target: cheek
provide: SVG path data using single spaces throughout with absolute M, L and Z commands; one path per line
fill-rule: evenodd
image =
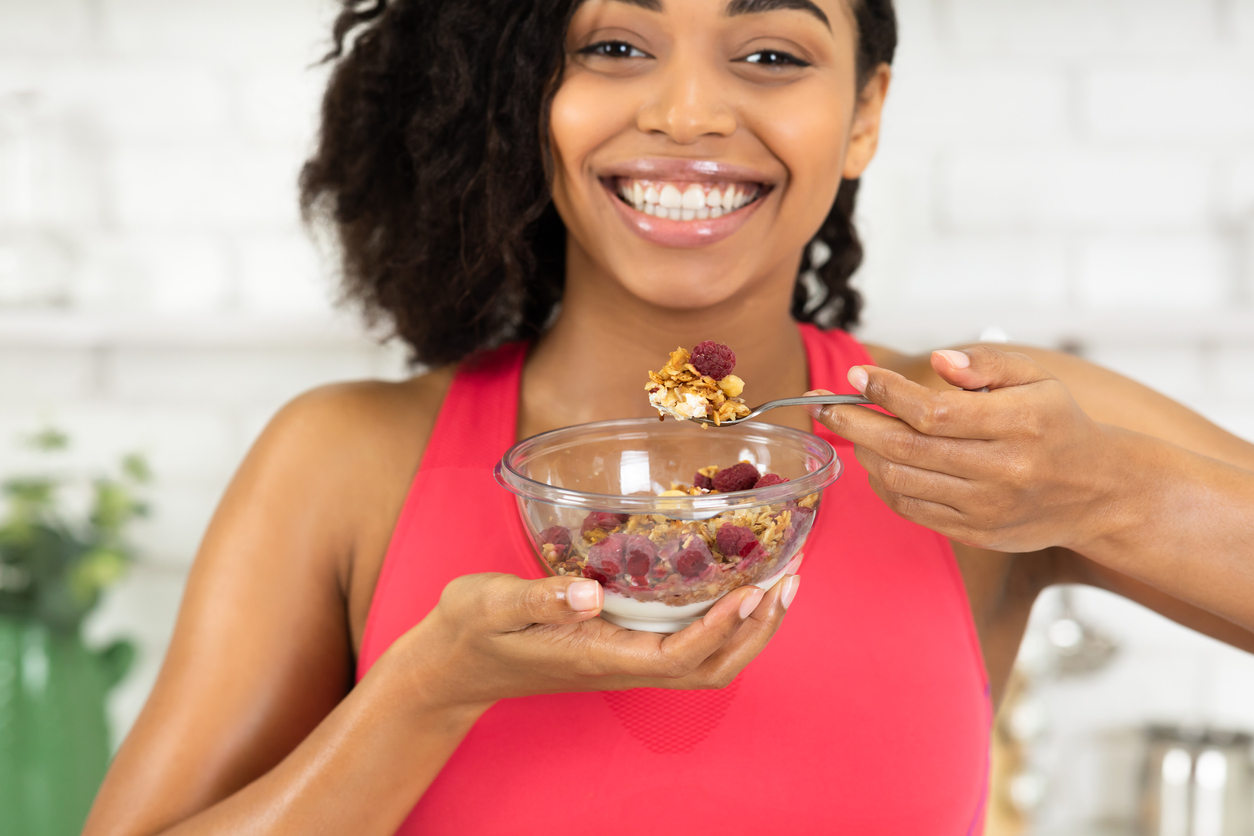
M 605 95 L 591 77 L 577 72 L 564 80 L 553 100 L 550 115 L 550 136 L 555 160 L 554 185 L 555 198 L 561 200 L 577 199 L 581 185 L 586 186 L 585 164 L 589 154 L 617 132 L 623 119 L 624 108 L 621 100 L 611 95 Z
M 827 214 L 841 181 L 848 146 L 851 108 L 840 95 L 797 96 L 795 101 L 776 100 L 761 118 L 755 120 L 755 130 L 788 172 L 789 179 L 781 209 L 805 228 L 816 228 Z

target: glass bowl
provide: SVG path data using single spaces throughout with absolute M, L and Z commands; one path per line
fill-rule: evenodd
M 823 490 L 838 477 L 842 466 L 831 444 L 810 433 L 757 421 L 726 428 L 706 429 L 692 423 L 645 418 L 616 420 L 573 426 L 538 435 L 515 444 L 495 467 L 496 481 L 516 495 L 519 510 L 543 569 L 550 574 L 590 577 L 605 587 L 604 618 L 624 628 L 673 633 L 703 616 L 723 594 L 750 583 L 767 589 L 780 578 L 810 532 Z M 678 484 L 692 485 L 696 471 L 714 464 L 724 469 L 743 461 L 751 463 L 760 474 L 773 473 L 788 480 L 778 484 L 734 492 L 676 496 L 658 496 Z

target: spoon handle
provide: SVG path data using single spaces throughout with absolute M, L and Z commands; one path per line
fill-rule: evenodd
M 763 404 L 752 412 L 755 414 L 774 408 L 793 406 L 854 404 L 864 405 L 873 403 L 861 395 L 818 395 L 814 396 L 788 398 L 771 401 Z

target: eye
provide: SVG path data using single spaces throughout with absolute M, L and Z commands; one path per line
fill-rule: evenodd
M 622 59 L 633 58 L 647 58 L 647 54 L 628 43 L 622 41 L 608 40 L 592 44 L 580 50 L 580 54 L 592 56 Z
M 809 67 L 809 63 L 789 53 L 780 50 L 766 49 L 751 54 L 740 60 L 746 63 L 768 67 Z

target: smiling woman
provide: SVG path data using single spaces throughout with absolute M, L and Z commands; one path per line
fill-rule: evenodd
M 589 28 L 613 14 L 669 20 L 659 4 L 552 0 L 522 3 L 475 0 L 459 3 L 353 3 L 336 24 L 338 43 L 357 32 L 356 47 L 341 56 L 324 102 L 321 144 L 301 178 L 307 217 L 331 219 L 342 243 L 346 289 L 374 317 L 385 317 L 412 348 L 415 360 L 429 365 L 457 361 L 479 348 L 538 335 L 551 318 L 566 280 L 567 235 L 552 197 L 553 137 L 543 126 L 558 97 L 567 119 L 596 124 L 624 91 L 611 80 L 628 81 L 659 58 L 643 51 L 642 33 L 595 33 Z M 897 30 L 890 2 L 830 3 L 833 17 L 811 3 L 756 0 L 715 8 L 715 22 L 731 30 L 716 48 L 739 53 L 722 56 L 743 81 L 778 86 L 796 76 L 805 53 L 800 43 L 745 32 L 753 20 L 785 18 L 791 30 L 830 60 L 838 49 L 848 67 L 843 107 L 850 112 L 855 91 L 893 59 Z M 848 282 L 863 257 L 852 219 L 858 181 L 848 179 L 827 185 L 840 190 L 835 202 L 826 195 L 818 221 L 806 227 L 827 255 L 814 264 L 812 247 L 802 252 L 798 275 L 814 269 L 818 283 L 797 282 L 791 311 L 795 319 L 845 327 L 856 324 L 861 301 Z M 566 75 L 599 75 L 610 87 L 566 89 Z M 695 58 L 681 40 L 665 57 Z M 823 111 L 821 117 L 838 120 L 851 114 Z M 738 24 L 743 42 L 730 41 Z
M 976 346 L 912 358 L 853 339 L 859 299 L 848 283 L 862 256 L 851 222 L 856 185 L 875 153 L 897 31 L 889 0 L 381 0 L 349 3 L 339 19 L 319 145 L 301 180 L 307 217 L 339 237 L 347 295 L 390 322 L 430 372 L 399 384 L 353 383 L 309 392 L 280 411 L 239 469 L 197 556 L 169 654 L 149 703 L 119 753 L 88 824 L 88 835 L 179 833 L 743 833 L 974 834 L 982 829 L 990 723 L 1036 594 L 1051 583 L 1086 582 L 1116 591 L 1215 637 L 1254 649 L 1254 449 L 1157 394 L 1070 357 Z M 651 415 L 638 383 L 659 355 L 707 340 L 735 346 L 736 370 L 765 402 L 816 389 L 859 391 L 884 409 L 771 410 L 770 421 L 826 438 L 846 463 L 806 541 L 808 603 L 797 604 L 799 556 L 770 588 L 735 588 L 691 625 L 670 636 L 620 629 L 600 617 L 605 594 L 595 575 L 541 577 L 512 499 L 492 482 L 492 467 L 517 439 L 578 423 Z M 544 543 L 549 549 L 630 539 L 626 515 L 598 509 Z

